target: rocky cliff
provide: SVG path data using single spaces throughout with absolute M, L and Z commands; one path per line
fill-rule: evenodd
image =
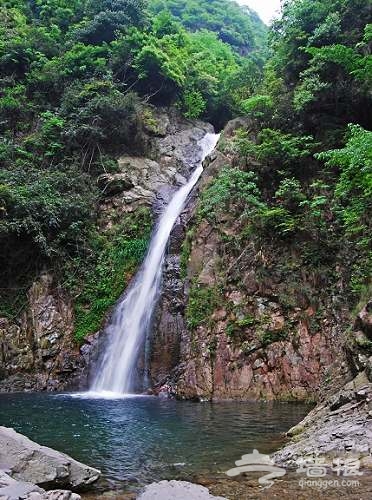
M 198 215 L 200 202 L 190 206 L 184 217 L 185 226 L 177 228 L 173 236 L 165 273 L 163 293 L 158 310 L 158 322 L 153 342 L 152 359 L 152 374 L 155 385 L 163 385 L 180 398 L 211 399 L 246 399 L 317 400 L 320 386 L 326 391 L 338 386 L 351 375 L 343 345 L 343 330 L 350 319 L 337 287 L 323 268 L 314 268 L 304 263 L 300 247 L 289 244 L 280 248 L 270 238 L 263 247 L 252 236 L 241 240 L 242 220 L 239 213 L 224 213 L 213 223 Z M 218 151 L 210 158 L 200 188 L 201 194 L 224 167 L 232 167 L 234 158 Z M 232 133 L 238 124 L 229 124 L 225 137 Z
M 78 297 L 72 297 L 64 283 L 59 282 L 58 277 L 46 268 L 32 285 L 27 294 L 27 301 L 18 317 L 11 320 L 0 317 L 0 391 L 47 390 L 62 390 L 86 385 L 92 353 L 96 354 L 96 345 L 100 334 L 93 331 L 82 343 L 75 339 L 76 322 L 74 303 Z M 141 144 L 142 156 L 126 156 L 119 158 L 117 172 L 100 176 L 97 181 L 102 194 L 98 211 L 97 224 L 98 232 L 102 235 L 111 235 L 110 230 L 126 217 L 132 217 L 146 206 L 154 213 L 154 218 L 176 187 L 182 185 L 199 158 L 200 153 L 196 145 L 207 131 L 214 131 L 212 126 L 202 122 L 183 119 L 173 110 L 154 110 L 153 114 L 146 119 L 136 141 Z M 134 273 L 134 268 L 128 278 Z
M 361 304 L 357 318 L 350 308 L 345 291 L 346 272 L 342 254 L 329 256 L 310 253 L 307 242 L 295 239 L 278 241 L 273 231 L 264 241 L 245 229 L 244 216 L 236 205 L 209 218 L 202 211 L 206 192 L 224 170 L 235 168 L 238 160 L 228 149 L 219 147 L 206 162 L 203 178 L 172 233 L 165 266 L 163 287 L 155 319 L 148 366 L 150 379 L 155 391 L 189 399 L 262 399 L 318 401 L 330 408 L 332 397 L 357 376 L 359 392 L 361 372 L 368 386 L 370 378 L 370 306 Z M 75 339 L 74 300 L 52 274 L 45 270 L 28 291 L 28 302 L 21 315 L 13 322 L 4 318 L 0 320 L 1 358 L 1 375 L 0 390 L 59 390 L 71 387 L 85 387 L 97 353 L 104 349 L 105 337 L 93 331 L 79 347 Z M 183 120 L 176 113 L 160 111 L 149 121 L 142 135 L 146 156 L 127 156 L 120 158 L 118 170 L 112 174 L 104 174 L 98 180 L 102 194 L 97 225 L 102 235 L 119 221 L 145 207 L 151 207 L 155 216 L 177 186 L 181 185 L 199 159 L 196 143 L 211 127 L 207 124 Z M 239 120 L 228 125 L 223 134 L 223 141 L 227 141 L 242 124 Z M 369 412 L 369 397 L 364 398 Z
M 203 213 L 203 196 L 223 170 L 236 168 L 239 159 L 220 148 L 209 159 L 199 190 L 199 195 L 185 215 L 183 228 L 174 234 L 166 268 L 163 293 L 159 306 L 152 353 L 152 377 L 157 390 L 181 398 L 203 400 L 248 399 L 315 401 L 318 405 L 307 418 L 287 434 L 294 440 L 274 457 L 277 462 L 291 464 L 299 457 L 317 452 L 333 457 L 346 455 L 361 458 L 363 466 L 370 466 L 372 380 L 371 371 L 371 303 L 365 300 L 353 309 L 347 291 L 348 257 L 343 249 L 331 255 L 322 255 L 322 246 L 311 248 L 308 241 L 292 239 L 281 240 L 269 232 L 264 241 L 251 231 L 244 232 L 245 217 L 236 206 L 212 219 Z M 222 139 L 227 142 L 241 122 L 229 124 Z
M 359 460 L 361 467 L 372 469 L 372 374 L 371 370 L 372 366 L 371 347 L 372 303 L 368 302 L 358 314 L 352 329 L 347 336 L 347 351 L 351 370 L 355 376 L 352 380 L 346 383 L 340 390 L 325 396 L 320 393 L 320 403 L 300 423 L 288 431 L 287 436 L 291 439 L 290 443 L 274 455 L 275 461 L 291 466 L 295 465 L 296 460 L 304 456 L 319 454 L 327 457 L 329 464 L 333 460 L 343 456 Z
M 81 363 L 78 346 L 74 341 L 73 335 L 74 325 L 71 299 L 48 272 L 44 272 L 31 287 L 28 293 L 26 306 L 19 319 L 13 322 L 4 318 L 0 320 L 0 366 L 1 372 L 0 391 L 45 390 L 53 390 L 65 388 L 66 377 L 73 371 L 80 367 Z

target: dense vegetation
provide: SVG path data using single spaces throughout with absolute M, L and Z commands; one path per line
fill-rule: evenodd
M 221 141 L 220 148 L 234 159 L 235 168 L 223 169 L 203 197 L 199 215 L 215 224 L 223 211 L 235 211 L 241 222 L 241 238 L 233 243 L 244 246 L 251 237 L 281 245 L 299 245 L 307 262 L 335 267 L 336 257 L 348 263 L 347 293 L 355 300 L 369 288 L 370 267 L 372 178 L 371 61 L 371 0 L 290 0 L 284 3 L 283 16 L 270 28 L 268 49 L 263 46 L 267 30 L 254 13 L 227 0 L 7 0 L 0 5 L 0 231 L 1 313 L 14 317 L 22 306 L 23 294 L 40 268 L 53 268 L 66 288 L 76 297 L 77 332 L 80 338 L 97 328 L 104 311 L 116 300 L 128 277 L 142 257 L 149 234 L 150 218 L 148 213 L 135 214 L 102 235 L 96 228 L 97 208 L 101 196 L 96 181 L 99 173 L 116 170 L 116 157 L 126 152 L 143 153 L 139 133 L 151 114 L 151 106 L 175 106 L 188 118 L 200 117 L 222 127 L 233 116 L 244 115 L 247 125 Z M 192 302 L 198 311 L 196 292 Z M 213 301 L 206 293 L 206 303 Z
M 101 195 L 96 182 L 99 173 L 116 170 L 116 159 L 121 153 L 142 153 L 141 130 L 151 118 L 151 105 L 176 106 L 187 118 L 201 117 L 222 124 L 239 109 L 241 92 L 251 96 L 253 83 L 263 67 L 263 40 L 266 30 L 255 15 L 239 8 L 228 0 L 215 0 L 199 4 L 197 14 L 205 19 L 202 25 L 187 24 L 184 17 L 173 10 L 177 2 L 166 2 L 163 8 L 159 3 L 140 0 L 7 0 L 0 5 L 0 269 L 2 284 L 0 314 L 14 317 L 21 310 L 29 284 L 41 268 L 52 268 L 62 284 L 71 291 L 76 305 L 77 333 L 80 338 L 97 328 L 105 311 L 116 299 L 125 285 L 125 280 L 142 258 L 149 234 L 150 215 L 137 214 L 112 228 L 110 234 L 99 234 L 96 226 L 97 210 Z M 212 20 L 219 17 L 218 26 Z
M 169 12 L 180 21 L 185 28 L 191 31 L 207 30 L 217 33 L 220 40 L 230 45 L 241 54 L 246 54 L 253 50 L 262 48 L 265 41 L 266 29 L 260 20 L 258 16 L 247 7 L 243 8 L 249 15 L 242 15 L 242 8 L 232 1 L 228 5 L 225 0 L 150 0 L 149 4 L 150 10 L 153 14 L 158 14 L 163 11 Z
M 308 295 L 307 299 L 318 311 L 320 295 L 335 296 L 351 309 L 362 299 L 366 299 L 371 291 L 372 251 L 372 108 L 371 104 L 372 64 L 372 2 L 368 0 L 292 0 L 284 3 L 282 18 L 272 25 L 269 42 L 270 56 L 265 66 L 263 78 L 256 87 L 254 94 L 242 100 L 241 106 L 245 113 L 245 125 L 231 134 L 223 135 L 219 148 L 231 159 L 233 167 L 223 169 L 203 194 L 197 220 L 206 219 L 221 232 L 221 280 L 236 279 L 235 285 L 250 264 L 244 258 L 252 258 L 247 250 L 252 245 L 275 256 L 275 270 L 286 283 L 287 295 L 279 298 L 282 305 L 296 306 L 291 297 L 290 287 L 300 296 Z M 207 296 L 207 290 L 192 290 L 187 312 L 191 326 L 199 323 L 193 296 Z M 305 290 L 304 276 L 319 276 L 320 290 Z M 237 264 L 233 276 L 225 276 L 223 270 L 230 267 L 224 260 L 224 255 Z M 228 213 L 235 232 L 230 239 L 226 231 Z M 259 272 L 270 274 L 270 264 L 262 264 Z

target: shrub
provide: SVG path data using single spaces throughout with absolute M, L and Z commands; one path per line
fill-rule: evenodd
M 188 327 L 193 330 L 210 320 L 213 313 L 219 303 L 219 291 L 214 287 L 205 287 L 196 283 L 193 283 L 190 290 L 186 311 L 186 318 Z
M 146 252 L 151 232 L 151 217 L 149 209 L 139 209 L 133 214 L 127 215 L 120 224 L 113 227 L 108 233 L 100 234 L 93 230 L 89 237 L 86 252 L 69 261 L 68 266 L 64 273 L 64 287 L 68 288 L 75 298 L 74 302 L 75 314 L 75 336 L 77 340 L 81 341 L 89 334 L 96 332 L 99 328 L 109 308 L 113 306 L 125 289 L 135 271 L 142 261 Z
M 198 213 L 199 217 L 206 218 L 213 221 L 219 213 L 230 212 L 233 207 L 235 213 L 241 213 L 250 208 L 256 208 L 262 206 L 260 199 L 260 193 L 256 184 L 256 175 L 252 172 L 245 172 L 235 168 L 223 168 L 210 186 L 206 189 L 202 195 L 201 202 Z

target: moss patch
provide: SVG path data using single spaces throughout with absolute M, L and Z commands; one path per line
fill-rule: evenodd
M 220 302 L 220 293 L 216 287 L 205 287 L 193 282 L 190 290 L 188 303 L 186 309 L 186 318 L 188 327 L 193 330 L 194 329 L 201 325 L 211 321 L 211 317 L 214 311 L 218 306 Z
M 125 289 L 134 273 L 143 259 L 147 249 L 152 227 L 150 211 L 142 208 L 124 217 L 121 223 L 115 226 L 104 234 L 92 233 L 90 240 L 90 253 L 84 258 L 80 257 L 75 259 L 69 264 L 64 285 L 71 291 L 74 303 L 75 323 L 75 336 L 78 341 L 82 341 L 86 336 L 97 331 L 100 327 L 107 312 L 116 302 Z

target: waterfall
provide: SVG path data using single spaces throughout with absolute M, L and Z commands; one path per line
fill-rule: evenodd
M 219 135 L 208 133 L 198 142 L 202 155 L 202 159 L 187 183 L 176 192 L 162 214 L 152 237 L 147 255 L 142 266 L 133 280 L 124 298 L 118 305 L 106 330 L 108 337 L 108 345 L 92 385 L 91 391 L 108 395 L 113 394 L 129 394 L 135 390 L 138 359 L 149 328 L 160 290 L 164 260 L 167 244 L 172 230 L 185 205 L 188 196 L 198 180 L 203 170 L 202 164 L 204 159 L 212 152 L 218 140 Z

